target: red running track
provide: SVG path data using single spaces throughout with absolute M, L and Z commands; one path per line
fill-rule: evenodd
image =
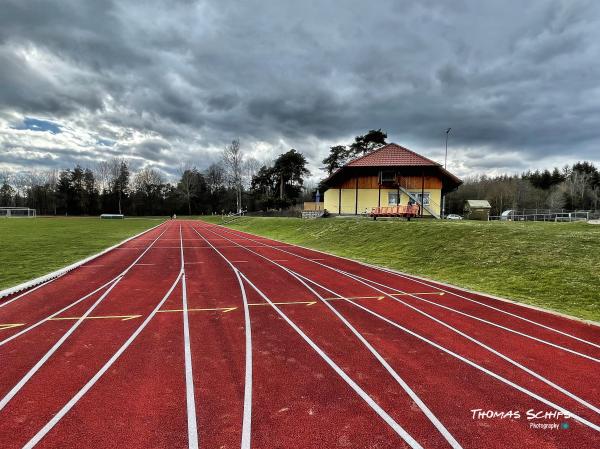
M 600 448 L 600 327 L 563 317 L 272 240 L 200 222 L 172 220 L 105 255 L 35 290 L 0 300 L 0 448 L 30 448 L 419 448 Z

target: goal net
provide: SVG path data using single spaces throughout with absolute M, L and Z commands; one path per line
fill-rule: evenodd
M 28 207 L 0 207 L 0 218 L 32 218 L 36 217 L 36 209 L 26 208 Z

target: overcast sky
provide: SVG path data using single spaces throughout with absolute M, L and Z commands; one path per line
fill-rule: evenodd
M 449 169 L 461 176 L 514 172 L 587 160 L 600 164 L 600 1 L 524 1 L 520 0 L 474 1 L 325 0 L 161 1 L 2 0 L 0 16 L 0 167 L 20 170 L 70 167 L 77 163 L 91 167 L 100 160 L 116 156 L 128 157 L 135 168 L 150 165 L 172 175 L 181 161 L 189 161 L 204 169 L 233 138 L 240 138 L 243 150 L 264 161 L 292 147 L 307 155 L 315 178 L 322 176 L 318 168 L 330 145 L 350 143 L 355 135 L 381 127 L 393 141 L 443 163 L 445 128 L 452 127 L 449 143 Z

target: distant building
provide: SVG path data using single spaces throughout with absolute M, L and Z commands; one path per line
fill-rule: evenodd
M 422 215 L 440 218 L 441 211 L 442 196 L 458 188 L 462 181 L 446 170 L 441 165 L 402 146 L 392 143 L 351 161 L 330 175 L 323 183 L 327 189 L 324 194 L 324 207 L 330 213 L 344 215 L 356 215 L 371 211 L 373 207 L 404 205 L 413 202 L 422 206 Z
M 486 200 L 466 200 L 464 207 L 464 218 L 475 220 L 488 220 L 491 208 L 490 203 Z

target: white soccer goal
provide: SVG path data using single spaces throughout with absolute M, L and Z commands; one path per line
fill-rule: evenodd
M 32 218 L 36 217 L 36 209 L 32 209 L 27 207 L 0 207 L 0 218 Z

